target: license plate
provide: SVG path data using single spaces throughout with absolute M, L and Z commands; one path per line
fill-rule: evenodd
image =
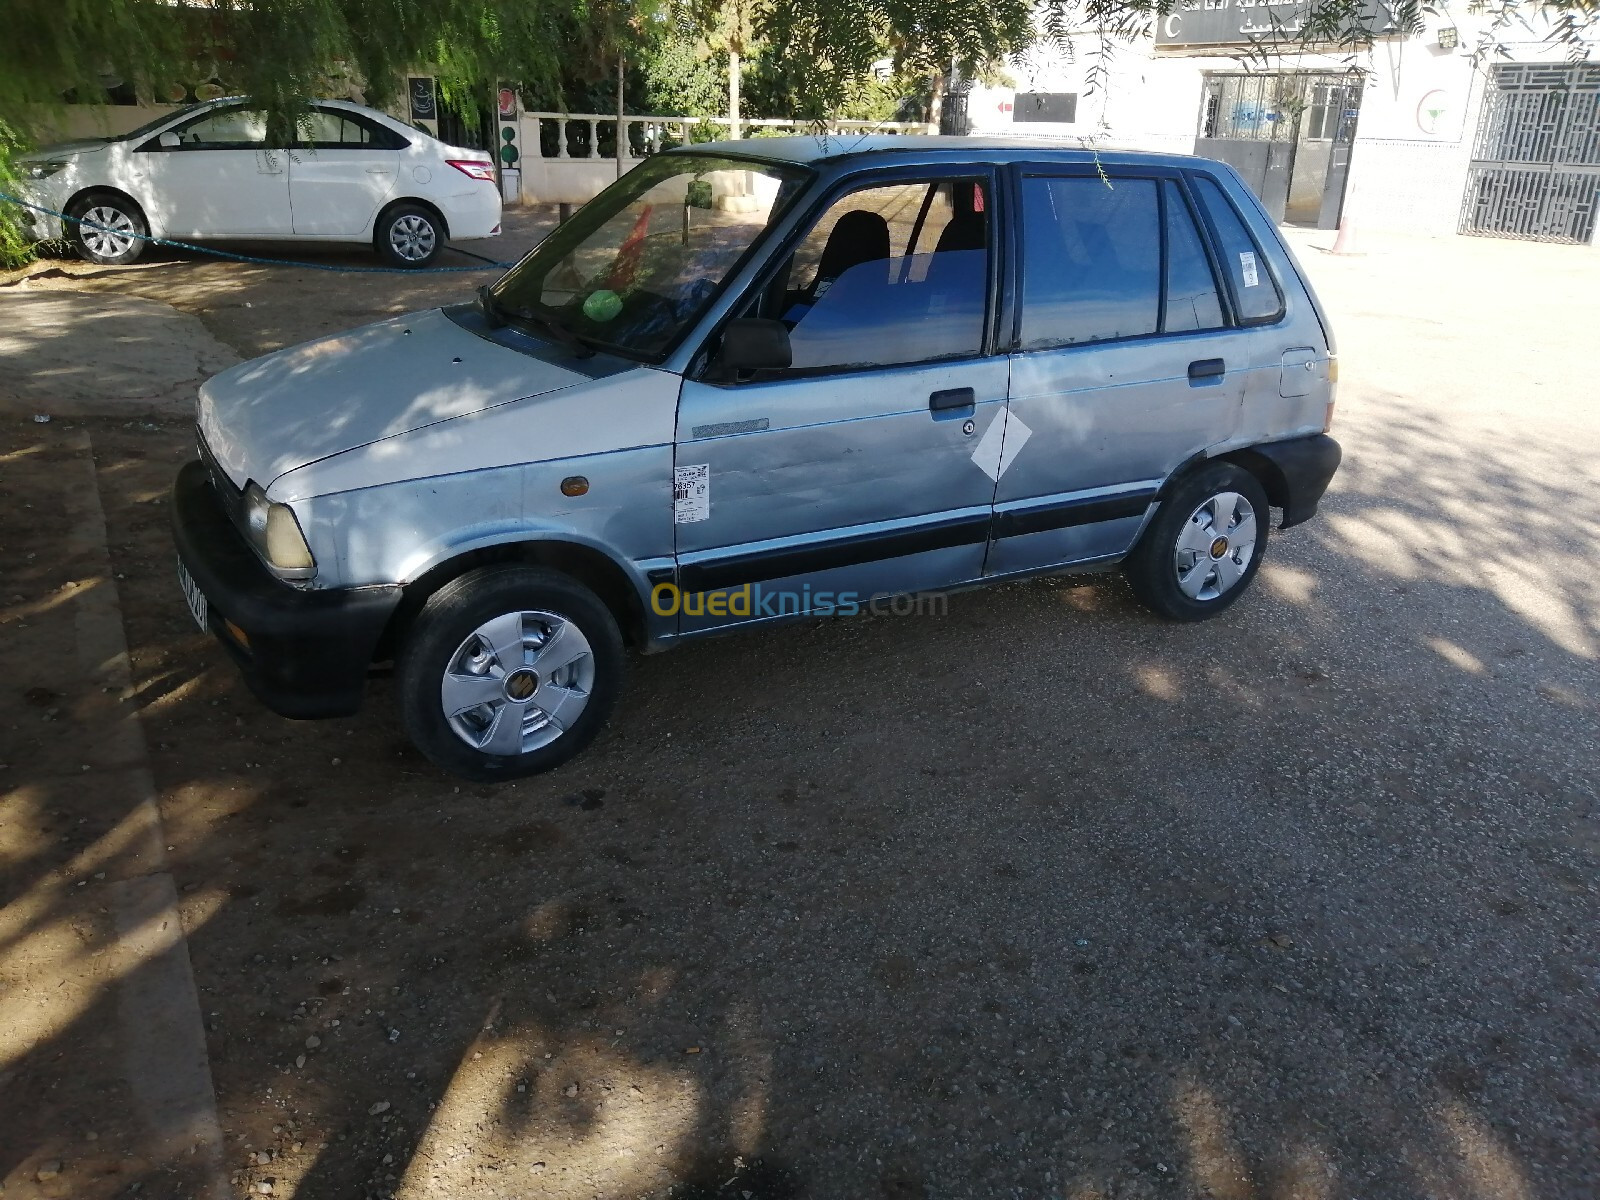
M 191 615 L 202 632 L 209 631 L 208 614 L 209 607 L 207 599 L 180 559 L 178 566 L 178 578 Z

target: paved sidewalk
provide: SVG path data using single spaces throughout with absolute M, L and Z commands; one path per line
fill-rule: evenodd
M 5 769 L 0 774 L 0 860 L 7 866 L 0 901 L 0 990 L 6 997 L 0 1042 L 0 1179 L 6 1197 L 95 1198 L 128 1195 L 222 1198 L 221 1137 L 196 992 L 130 671 L 116 580 L 110 563 L 90 437 L 82 429 L 62 428 L 26 437 L 9 421 L 5 444 L 0 446 L 0 479 L 13 500 L 0 509 L 0 536 L 11 558 L 0 610 L 0 727 L 6 727 Z
M 0 357 L 7 365 L 0 382 L 0 414 L 67 416 L 110 415 L 191 415 L 197 388 L 209 376 L 241 360 L 238 354 L 212 336 L 197 319 L 157 300 L 111 293 L 44 289 L 30 282 L 0 290 Z

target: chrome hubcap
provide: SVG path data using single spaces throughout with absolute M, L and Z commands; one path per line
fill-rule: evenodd
M 427 258 L 433 251 L 436 241 L 436 234 L 431 222 L 419 215 L 408 214 L 395 221 L 389 230 L 389 241 L 396 254 L 407 261 L 419 261 Z
M 579 717 L 589 702 L 595 675 L 594 653 L 578 625 L 552 612 L 528 611 L 505 614 L 484 623 L 463 641 L 449 659 L 441 683 L 441 708 L 451 729 L 465 744 L 491 755 L 514 756 L 536 750 L 558 739 Z
M 1245 497 L 1235 492 L 1223 492 L 1207 500 L 1192 513 L 1179 535 L 1174 550 L 1174 565 L 1180 590 L 1189 598 L 1202 601 L 1214 600 L 1231 589 L 1245 573 L 1255 553 L 1257 538 L 1257 518 L 1253 507 Z
M 81 234 L 84 245 L 93 253 L 106 257 L 115 257 L 127 252 L 137 240 L 133 235 L 135 227 L 132 217 L 120 209 L 97 205 L 82 214 Z

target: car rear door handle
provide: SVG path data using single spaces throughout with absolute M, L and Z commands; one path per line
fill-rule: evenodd
M 975 407 L 975 392 L 972 387 L 935 391 L 929 395 L 929 411 L 936 412 Z
M 1202 379 L 1220 377 L 1225 374 L 1226 368 L 1224 358 L 1211 358 L 1191 362 L 1188 366 L 1188 376 L 1191 382 Z

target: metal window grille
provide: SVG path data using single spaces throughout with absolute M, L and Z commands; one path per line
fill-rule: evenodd
M 1600 66 L 1553 64 L 1499 64 L 1484 98 L 1459 226 L 1462 233 L 1582 244 L 1592 240 L 1600 207 Z

